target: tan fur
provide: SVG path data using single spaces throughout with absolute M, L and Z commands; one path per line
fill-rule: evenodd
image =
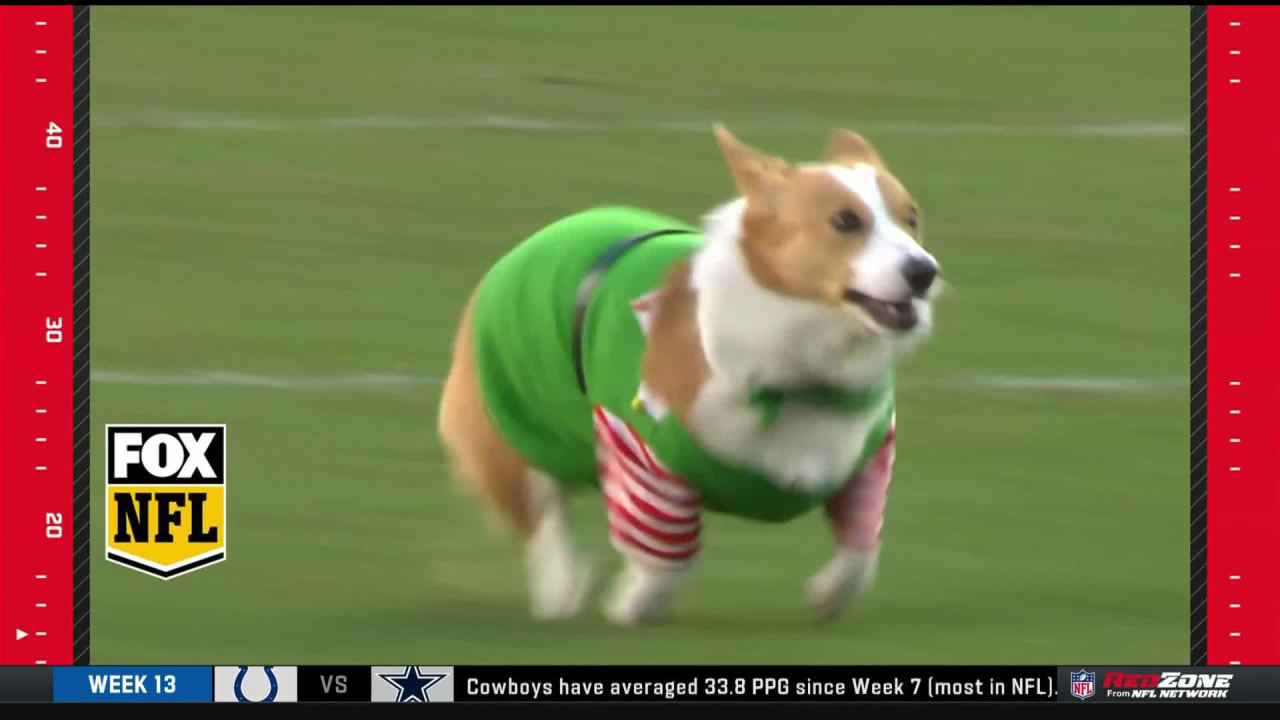
M 689 283 L 690 266 L 687 260 L 676 267 L 655 297 L 655 309 L 651 322 L 642 373 L 645 385 L 663 399 L 680 418 L 688 417 L 686 411 L 693 404 L 702 385 L 710 375 L 710 369 L 703 354 L 697 322 L 695 297 Z
M 862 249 L 870 234 L 874 221 L 870 211 L 859 197 L 826 172 L 818 169 L 796 171 L 775 193 L 768 213 L 747 211 L 743 223 L 742 251 L 749 270 L 762 286 L 793 297 L 836 305 L 842 302 L 842 293 L 850 281 L 850 261 Z M 843 210 L 851 210 L 864 221 L 864 229 L 856 234 L 846 235 L 835 230 L 831 224 L 832 216 Z
M 860 134 L 850 130 L 836 130 L 829 140 L 826 154 L 824 158 L 827 163 L 850 167 L 862 163 L 873 165 L 878 169 L 887 169 L 881 157 L 868 140 Z
M 792 171 L 790 164 L 780 158 L 766 154 L 741 142 L 722 126 L 717 125 L 714 129 L 714 136 L 729 167 L 735 183 L 741 195 L 747 199 L 749 206 L 765 206 L 769 204 L 771 191 L 788 178 Z
M 864 136 L 849 130 L 838 130 L 831 135 L 825 157 L 826 162 L 851 168 L 859 164 L 869 164 L 877 169 L 876 181 L 890 212 L 907 231 L 913 234 L 917 242 L 923 244 L 921 238 L 922 233 L 918 206 L 903 184 L 888 168 L 882 157 Z M 907 220 L 915 214 L 916 223 L 914 227 Z
M 438 419 L 438 431 L 455 471 L 463 483 L 483 500 L 491 511 L 526 539 L 537 528 L 538 514 L 530 499 L 528 462 L 508 444 L 493 424 L 486 410 L 477 376 L 471 338 L 472 298 L 464 311 L 455 340 L 452 363 L 443 387 Z
M 897 220 L 899 225 L 911 235 L 916 242 L 923 246 L 923 230 L 922 221 L 919 215 L 919 207 L 900 180 L 886 169 L 877 173 L 877 184 L 890 212 Z M 916 222 L 913 226 L 910 221 L 913 217 Z
M 849 286 L 850 259 L 862 249 L 873 228 L 873 216 L 859 197 L 822 169 L 796 166 L 744 144 L 719 125 L 714 133 L 737 187 L 748 202 L 743 217 L 742 250 L 749 270 L 760 285 L 793 297 L 836 305 L 842 302 L 843 289 Z M 918 207 L 905 188 L 887 168 L 881 156 L 863 136 L 850 130 L 840 130 L 831 135 L 825 159 L 827 163 L 851 167 L 865 163 L 877 167 L 877 181 L 892 215 L 903 228 L 918 237 Z M 838 233 L 831 225 L 832 216 L 843 210 L 851 210 L 865 222 L 862 231 L 852 234 Z

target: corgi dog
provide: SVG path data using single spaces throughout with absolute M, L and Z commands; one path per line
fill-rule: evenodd
M 849 130 L 833 132 L 823 161 L 797 164 L 754 149 L 717 124 L 713 133 L 738 195 L 709 213 L 698 226 L 635 207 L 600 207 L 571 215 L 538 230 L 494 263 L 476 287 L 460 319 L 437 416 L 440 439 L 458 476 L 521 541 L 532 615 L 545 621 L 578 616 L 593 594 L 596 572 L 577 550 L 565 506 L 570 493 L 595 492 L 608 516 L 610 541 L 625 561 L 602 608 L 610 621 L 625 626 L 667 620 L 702 544 L 703 515 L 714 512 L 779 524 L 821 509 L 833 533 L 833 555 L 808 581 L 808 603 L 819 618 L 834 618 L 875 580 L 896 439 L 894 364 L 931 336 L 934 300 L 941 284 L 939 263 L 922 245 L 921 208 L 866 138 Z

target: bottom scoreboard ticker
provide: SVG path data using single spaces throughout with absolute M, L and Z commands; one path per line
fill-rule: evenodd
M 437 665 L 331 666 L 240 665 L 234 666 L 0 666 L 0 702 L 154 703 L 267 702 L 287 703 L 380 702 L 827 702 L 1065 702 L 1069 703 L 1251 701 L 1280 702 L 1280 666 L 1225 667 L 923 666 L 441 666 Z

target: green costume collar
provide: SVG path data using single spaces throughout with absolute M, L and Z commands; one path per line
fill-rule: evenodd
M 760 388 L 749 393 L 750 402 L 760 408 L 762 413 L 762 427 L 768 428 L 774 424 L 784 403 L 805 404 L 851 414 L 874 408 L 881 403 L 893 387 L 893 377 L 891 373 L 883 383 L 860 388 L 847 388 L 823 384 L 819 384 L 789 388 Z

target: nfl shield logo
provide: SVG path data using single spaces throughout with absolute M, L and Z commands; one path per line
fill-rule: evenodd
M 1075 672 L 1071 672 L 1070 676 L 1071 686 L 1071 694 L 1076 697 L 1082 700 L 1086 699 L 1094 695 L 1094 687 L 1095 673 L 1082 670 Z

